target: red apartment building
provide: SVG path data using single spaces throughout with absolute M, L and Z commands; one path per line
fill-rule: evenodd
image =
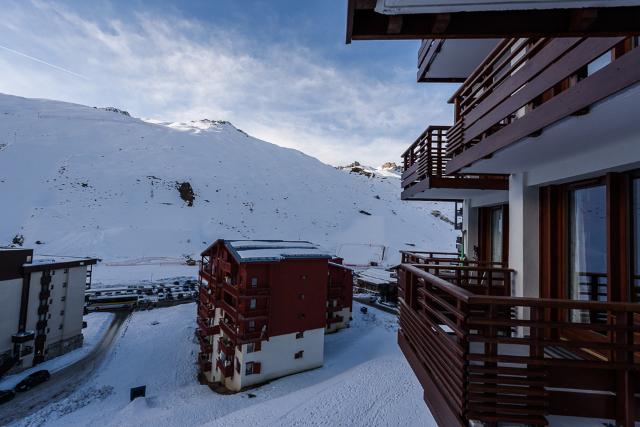
M 210 384 L 218 383 L 233 391 L 291 374 L 322 366 L 325 332 L 333 332 L 348 325 L 351 313 L 352 278 L 350 270 L 342 266 L 341 262 L 309 242 L 295 241 L 275 241 L 218 240 L 202 253 L 197 321 L 198 326 L 197 335 L 200 342 L 199 362 L 201 378 Z
M 405 252 L 399 271 L 400 321 L 399 344 L 424 389 L 424 399 L 440 426 L 497 425 L 567 425 L 569 415 L 574 425 L 601 425 L 603 419 L 612 424 L 630 427 L 640 418 L 640 114 L 640 0 L 581 1 L 349 0 L 347 40 L 398 39 L 424 40 L 418 52 L 418 81 L 460 83 L 450 99 L 454 113 L 450 124 L 431 124 L 403 154 L 402 200 L 456 201 L 462 208 L 460 253 Z

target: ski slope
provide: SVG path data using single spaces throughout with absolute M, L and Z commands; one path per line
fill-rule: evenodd
M 452 226 L 430 214 L 432 210 L 452 211 L 447 205 L 423 202 L 401 202 L 399 179 L 392 174 L 368 177 L 336 169 L 298 151 L 281 147 L 251 137 L 226 122 L 203 120 L 186 123 L 167 123 L 144 121 L 118 112 L 54 101 L 23 98 L 0 94 L 0 195 L 4 215 L 0 223 L 0 244 L 9 244 L 15 235 L 24 235 L 25 247 L 34 247 L 39 254 L 96 256 L 108 261 L 168 257 L 196 256 L 209 243 L 217 238 L 277 239 L 310 240 L 333 252 L 343 245 L 383 245 L 386 249 L 383 264 L 390 265 L 399 260 L 398 250 L 410 247 L 435 250 L 452 250 L 455 240 Z M 176 183 L 189 182 L 196 196 L 191 207 L 181 198 Z

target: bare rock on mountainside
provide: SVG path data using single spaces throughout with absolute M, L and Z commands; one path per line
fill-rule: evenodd
M 130 113 L 127 111 L 119 109 L 115 107 L 105 107 L 101 108 L 98 108 L 98 109 L 109 112 L 112 112 L 124 115 L 124 116 L 131 117 Z
M 177 182 L 176 187 L 179 192 L 181 199 L 186 202 L 188 206 L 192 206 L 195 199 L 195 194 L 191 185 L 189 182 Z
M 402 168 L 394 162 L 386 162 L 379 168 L 385 171 L 389 171 L 397 173 L 401 173 L 402 172 Z

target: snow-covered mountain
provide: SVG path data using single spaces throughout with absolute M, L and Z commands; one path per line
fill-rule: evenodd
M 385 263 L 395 262 L 399 248 L 450 250 L 454 242 L 452 226 L 431 214 L 435 210 L 446 212 L 452 209 L 444 204 L 400 202 L 399 180 L 394 175 L 369 177 L 338 170 L 298 151 L 281 147 L 250 137 L 227 122 L 206 120 L 184 123 L 166 123 L 143 121 L 115 108 L 99 109 L 61 102 L 0 95 L 0 199 L 1 203 L 0 244 L 9 244 L 16 235 L 24 236 L 24 246 L 35 247 L 39 254 L 91 255 L 109 259 L 122 259 L 142 257 L 196 255 L 215 238 L 306 239 L 338 252 L 343 245 L 365 244 L 386 246 Z

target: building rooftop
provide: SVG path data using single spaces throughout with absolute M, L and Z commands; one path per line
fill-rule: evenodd
M 377 284 L 395 283 L 397 280 L 391 277 L 391 272 L 381 269 L 370 268 L 357 273 L 357 277 L 368 283 Z
M 224 243 L 228 250 L 231 252 L 238 262 L 263 262 L 280 261 L 286 259 L 332 259 L 333 255 L 328 252 L 321 249 L 316 245 L 307 241 L 258 240 L 225 240 Z
M 67 268 L 76 266 L 91 265 L 96 264 L 98 260 L 93 258 L 62 256 L 36 256 L 33 257 L 32 262 L 23 264 L 24 270 L 35 271 L 45 269 L 48 267 Z

